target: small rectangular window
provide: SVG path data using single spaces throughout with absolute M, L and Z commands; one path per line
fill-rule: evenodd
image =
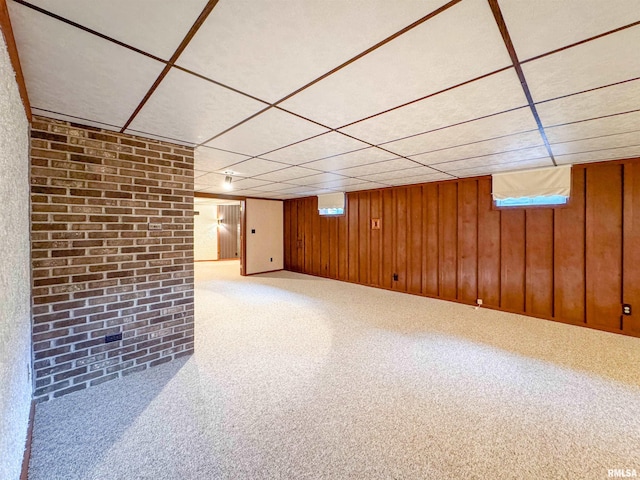
M 558 166 L 510 172 L 497 173 L 492 175 L 492 196 L 497 207 L 522 207 L 567 205 L 571 190 L 571 165 Z
M 331 216 L 342 215 L 344 214 L 345 200 L 344 192 L 337 192 L 328 194 L 318 195 L 318 211 L 320 216 Z
M 531 206 L 550 206 L 563 205 L 567 204 L 568 198 L 567 196 L 559 195 L 553 195 L 549 196 L 523 197 L 515 198 L 497 199 L 495 202 L 496 206 L 500 207 Z
M 323 216 L 338 215 L 343 215 L 344 213 L 344 208 L 321 208 L 317 211 L 319 211 L 319 215 Z

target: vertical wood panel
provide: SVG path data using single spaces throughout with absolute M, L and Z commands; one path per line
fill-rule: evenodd
M 527 313 L 551 317 L 553 313 L 553 209 L 530 209 L 526 211 L 526 300 L 525 304 Z
M 500 211 L 494 210 L 492 206 L 493 202 L 491 192 L 491 178 L 483 178 L 478 180 L 478 250 L 479 254 L 478 261 L 478 298 L 482 299 L 484 305 L 496 308 L 500 307 L 500 287 L 501 271 L 500 258 L 501 242 Z
M 352 282 L 358 282 L 358 277 L 359 271 L 358 264 L 359 256 L 358 254 L 360 246 L 358 240 L 358 220 L 359 212 L 358 193 L 349 193 L 347 196 L 347 201 L 348 207 L 347 211 L 348 221 L 348 241 L 349 245 L 348 262 L 348 280 Z
M 312 227 L 311 226 L 312 234 L 312 274 L 317 275 L 322 275 L 321 258 L 321 247 L 320 216 L 318 212 L 318 199 L 316 195 L 310 198 L 311 208 L 310 212 Z
M 587 169 L 586 182 L 586 276 L 587 325 L 615 330 L 619 330 L 621 309 L 620 304 L 622 289 L 621 281 L 622 207 L 622 165 L 608 165 L 594 166 Z
M 392 276 L 395 268 L 394 241 L 393 243 L 394 229 L 394 210 L 393 191 L 389 189 L 382 190 L 382 214 L 381 223 L 382 245 L 381 285 L 386 288 L 392 288 L 393 283 Z
M 585 314 L 585 202 L 584 194 L 585 184 L 585 168 L 573 167 L 572 176 L 572 185 L 569 205 L 565 208 L 555 209 L 554 216 L 554 316 L 563 321 L 571 323 L 584 323 L 586 319 Z
M 297 229 L 297 271 L 301 272 L 305 272 L 305 217 L 306 209 L 305 207 L 306 203 L 304 199 L 300 199 L 302 200 L 297 201 L 298 211 L 297 209 L 298 216 Z
M 475 304 L 478 297 L 477 282 L 477 250 L 478 244 L 477 225 L 478 193 L 476 180 L 464 180 L 458 183 L 458 300 L 466 303 Z
M 349 248 L 348 225 L 348 218 L 346 213 L 338 217 L 338 263 L 337 278 L 346 281 L 348 278 L 348 264 Z
M 311 273 L 313 268 L 313 240 L 312 221 L 313 209 L 312 198 L 308 197 L 303 200 L 304 210 L 305 211 L 304 218 L 304 260 L 303 271 L 307 273 Z
M 289 270 L 291 269 L 291 244 L 292 240 L 291 231 L 291 221 L 292 217 L 291 212 L 292 202 L 285 201 L 283 204 L 284 226 L 283 237 L 284 259 L 284 269 Z
M 358 276 L 359 282 L 366 285 L 370 284 L 370 274 L 369 270 L 370 264 L 370 216 L 369 212 L 370 206 L 370 197 L 369 192 L 360 192 L 358 195 L 358 242 L 359 246 L 358 253 L 359 258 L 358 262 L 359 272 Z
M 429 184 L 424 187 L 424 194 L 423 198 L 424 202 L 423 211 L 425 215 L 425 238 L 424 247 L 425 247 L 423 275 L 423 294 L 434 296 L 439 296 L 439 244 L 438 229 L 439 225 L 438 212 L 438 184 Z
M 439 289 L 441 297 L 449 299 L 455 299 L 457 295 L 457 184 L 453 182 L 445 183 L 439 185 L 439 248 L 440 284 Z
M 291 269 L 295 272 L 300 272 L 300 266 L 298 262 L 298 248 L 299 244 L 298 239 L 298 208 L 299 202 L 296 200 L 291 200 Z
M 422 269 L 423 215 L 422 211 L 423 201 L 423 190 L 421 186 L 408 188 L 409 225 L 408 260 L 407 283 L 407 290 L 412 293 L 420 294 L 422 291 Z
M 329 277 L 330 251 L 330 223 L 332 219 L 326 216 L 320 217 L 320 222 L 319 226 L 320 230 L 320 275 L 324 277 Z
M 370 284 L 377 286 L 381 285 L 380 284 L 381 252 L 381 229 L 371 230 L 369 225 L 370 239 Z M 370 219 L 381 219 L 381 195 L 380 191 L 372 191 L 370 198 Z
M 633 335 L 640 336 L 640 164 L 634 163 L 624 165 L 624 226 L 623 297 L 623 303 L 629 303 L 632 307 L 632 315 L 623 317 L 623 331 Z
M 341 249 L 338 236 L 338 228 L 341 217 L 333 217 L 329 219 L 329 254 L 330 258 L 329 269 L 329 277 L 334 279 L 338 278 L 339 253 Z
M 501 211 L 501 307 L 509 311 L 524 312 L 525 303 L 525 211 L 520 209 L 506 209 Z
M 394 271 L 398 276 L 398 280 L 393 283 L 393 288 L 402 291 L 407 291 L 407 247 L 408 237 L 407 233 L 408 225 L 408 196 L 406 188 L 400 188 L 395 191 L 395 243 L 394 247 L 395 251 L 395 267 Z

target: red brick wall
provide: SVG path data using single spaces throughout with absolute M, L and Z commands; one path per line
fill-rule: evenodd
M 33 295 L 33 346 L 36 400 L 42 401 L 157 365 L 193 353 L 194 340 L 193 263 L 193 149 L 162 142 L 34 116 L 31 137 L 31 171 Z M 123 340 L 105 344 L 105 336 L 122 333 Z M 148 223 L 162 223 L 162 230 L 149 230 Z

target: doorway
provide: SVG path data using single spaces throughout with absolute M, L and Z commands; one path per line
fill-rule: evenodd
M 241 237 L 240 233 L 241 217 L 240 205 L 238 201 L 235 205 L 217 205 L 217 217 L 219 222 L 217 243 L 218 249 L 218 260 L 236 259 L 240 258 L 241 247 L 240 242 Z
M 239 259 L 241 255 L 241 207 L 240 200 L 194 197 L 194 261 L 210 261 Z

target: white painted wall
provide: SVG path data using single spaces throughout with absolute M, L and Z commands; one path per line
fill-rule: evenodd
M 30 277 L 29 172 L 29 128 L 13 70 L 2 34 L 0 33 L 0 249 L 2 253 L 0 260 L 0 470 L 0 479 L 19 479 L 26 437 L 32 390 L 32 384 L 28 373 L 31 365 Z
M 194 216 L 194 260 L 198 261 L 209 260 L 215 260 L 218 258 L 217 231 L 217 205 L 199 204 L 194 204 L 194 210 L 200 213 Z
M 283 201 L 269 200 L 246 199 L 246 261 L 245 274 L 251 274 L 283 269 L 284 265 L 283 257 L 284 253 L 283 230 Z

